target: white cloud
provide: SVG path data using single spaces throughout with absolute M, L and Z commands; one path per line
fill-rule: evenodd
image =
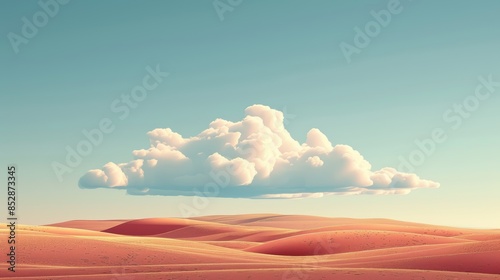
M 325 195 L 370 194 L 405 194 L 416 188 L 439 188 L 439 183 L 420 179 L 417 175 L 399 172 L 393 168 L 385 168 L 372 172 L 370 163 L 357 151 L 346 145 L 332 145 L 331 141 L 317 127 L 308 131 L 306 143 L 301 144 L 292 138 L 284 126 L 283 112 L 261 105 L 252 105 L 245 110 L 246 115 L 243 120 L 236 122 L 218 119 L 210 123 L 209 127 L 194 137 L 185 138 L 169 128 L 163 129 L 159 128 L 149 132 L 150 148 L 132 151 L 135 159 L 127 163 L 117 164 L 110 162 L 100 169 L 90 170 L 81 178 L 79 183 L 82 188 L 125 188 L 130 194 L 147 195 L 196 195 L 195 188 L 206 186 L 214 190 L 211 195 L 225 197 L 286 198 L 321 197 Z

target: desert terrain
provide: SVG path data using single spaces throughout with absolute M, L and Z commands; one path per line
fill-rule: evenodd
M 19 279 L 103 279 L 130 280 L 155 279 L 271 279 L 290 280 L 321 279 L 349 280 L 354 279 L 475 279 L 500 279 L 500 230 L 468 229 L 421 224 L 381 219 L 358 219 L 266 214 L 228 216 L 210 216 L 187 219 L 175 218 L 154 218 L 134 220 L 77 220 L 42 226 L 18 225 L 16 245 L 17 262 L 16 273 L 8 272 L 6 262 L 2 261 L 0 278 Z M 1 224 L 1 236 L 8 236 L 6 224 Z

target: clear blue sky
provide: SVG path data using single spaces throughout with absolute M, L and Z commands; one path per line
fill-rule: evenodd
M 429 137 L 435 128 L 443 128 L 448 137 L 415 171 L 420 177 L 440 182 L 441 188 L 417 190 L 407 195 L 388 195 L 332 196 L 314 199 L 292 200 L 268 200 L 211 198 L 210 203 L 200 214 L 275 213 L 354 217 L 378 217 L 459 226 L 500 228 L 498 221 L 500 189 L 497 170 L 500 156 L 498 126 L 500 119 L 500 87 L 454 130 L 452 122 L 443 119 L 443 113 L 473 94 L 479 82 L 478 77 L 492 75 L 494 81 L 500 81 L 500 22 L 498 1 L 400 1 L 401 12 L 392 15 L 390 23 L 348 62 L 339 46 L 342 42 L 354 44 L 355 27 L 364 28 L 373 18 L 369 11 L 387 9 L 388 1 L 282 1 L 246 0 L 219 18 L 212 1 L 179 1 L 75 1 L 59 6 L 59 11 L 15 52 L 9 38 L 10 32 L 22 36 L 23 16 L 32 21 L 35 13 L 43 10 L 36 1 L 0 1 L 1 94 L 0 143 L 1 167 L 14 162 L 19 168 L 19 213 L 21 222 L 39 224 L 74 219 L 93 219 L 180 216 L 179 203 L 190 203 L 192 197 L 134 196 L 113 190 L 83 190 L 78 187 L 78 180 L 87 171 L 109 162 L 127 162 L 132 159 L 131 151 L 148 146 L 147 132 L 155 128 L 171 128 L 185 136 L 192 136 L 206 128 L 209 122 L 219 117 L 234 121 L 240 120 L 246 107 L 255 104 L 264 104 L 296 115 L 286 126 L 294 138 L 302 142 L 310 128 L 319 128 L 335 144 L 348 144 L 362 153 L 376 170 L 386 166 L 398 167 L 400 155 L 406 157 L 416 149 L 415 140 Z M 100 119 L 111 118 L 117 127 L 60 183 L 52 168 L 52 161 L 64 162 L 66 145 L 74 146 L 83 138 L 81 130 L 96 128 Z M 171 74 L 122 121 L 110 109 L 110 103 L 140 83 L 147 72 L 144 68 L 157 66 Z M 6 172 L 1 172 L 0 180 L 6 181 Z

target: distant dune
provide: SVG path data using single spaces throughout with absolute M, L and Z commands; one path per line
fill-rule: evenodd
M 108 279 L 127 280 L 160 279 L 273 279 L 287 280 L 330 279 L 342 280 L 359 279 L 466 279 L 500 279 L 500 230 L 483 230 L 452 228 L 382 219 L 360 219 L 254 214 L 256 215 L 210 216 L 190 219 L 158 218 L 131 220 L 89 221 L 71 221 L 45 226 L 19 226 L 17 234 L 18 271 L 14 274 L 15 279 Z M 2 263 L 3 268 L 0 272 L 2 278 L 13 278 Z M 4 223 L 0 231 L 1 235 L 7 234 Z

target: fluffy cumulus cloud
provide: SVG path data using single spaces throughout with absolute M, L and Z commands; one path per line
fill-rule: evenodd
M 117 163 L 109 162 L 99 169 L 90 170 L 81 178 L 79 183 L 81 188 L 103 188 L 126 189 L 128 193 L 139 195 L 198 195 L 228 197 L 274 198 L 293 198 L 316 197 L 334 194 L 406 194 L 415 189 L 422 188 L 437 188 L 439 184 L 432 181 L 420 179 L 417 175 L 400 172 L 393 168 L 388 167 L 380 170 L 372 170 L 370 163 L 357 151 L 348 145 L 334 144 L 318 129 L 314 128 L 309 131 L 305 143 L 297 142 L 284 127 L 284 116 L 282 112 L 263 105 L 254 105 L 246 108 L 243 120 L 236 122 L 216 118 L 207 128 L 196 136 L 186 138 L 168 128 L 159 128 L 148 132 L 150 148 L 132 151 L 134 160 L 127 163 Z

